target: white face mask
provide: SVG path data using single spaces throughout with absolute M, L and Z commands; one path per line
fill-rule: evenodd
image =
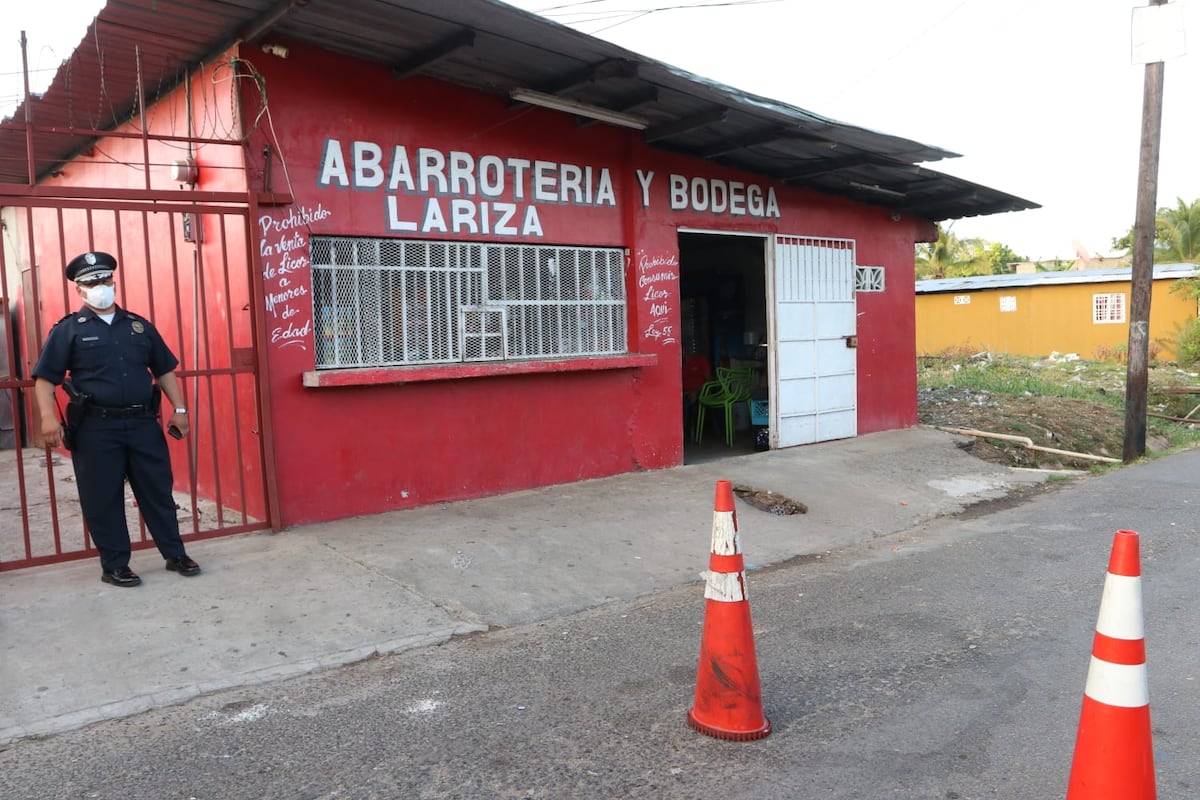
M 93 308 L 104 310 L 109 308 L 115 303 L 115 290 L 113 286 L 101 284 L 84 288 L 84 298 L 86 303 Z

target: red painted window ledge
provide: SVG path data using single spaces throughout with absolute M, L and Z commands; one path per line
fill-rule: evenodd
M 302 375 L 303 387 L 314 388 L 397 384 L 513 375 L 646 368 L 658 364 L 657 354 L 627 354 L 618 356 L 497 362 L 442 364 L 427 366 L 384 367 L 335 369 L 306 371 Z

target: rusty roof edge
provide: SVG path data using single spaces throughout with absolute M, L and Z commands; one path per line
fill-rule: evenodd
M 825 131 L 840 129 L 868 135 L 893 158 L 905 158 L 913 163 L 959 157 L 958 153 L 834 120 L 794 106 L 747 92 L 695 74 L 595 37 L 534 13 L 497 0 L 483 0 L 505 13 L 525 18 L 530 24 L 553 27 L 565 34 L 608 52 L 617 57 L 630 59 L 684 83 L 703 88 L 730 102 L 732 106 L 749 106 L 789 123 L 810 129 L 814 126 Z M 265 35 L 291 11 L 321 0 L 280 0 L 251 22 L 241 24 L 229 31 L 193 63 L 180 65 L 192 69 L 239 43 Z M 51 83 L 41 95 L 34 95 L 35 102 L 66 90 L 68 66 L 88 43 L 98 41 L 98 24 L 123 29 L 119 21 L 122 13 L 120 7 L 107 2 L 94 18 L 68 58 L 61 62 Z M 121 105 L 121 115 L 132 115 L 136 108 L 136 97 Z M 22 100 L 9 120 L 24 119 L 26 101 Z M 160 85 L 150 88 L 149 96 L 159 96 L 171 86 Z M 680 86 L 665 86 L 676 91 L 683 91 Z
M 35 126 L 37 105 L 44 100 L 70 91 L 66 85 L 70 78 L 71 67 L 89 45 L 93 48 L 100 46 L 99 28 L 103 26 L 113 29 L 130 31 L 136 39 L 137 29 L 118 22 L 120 10 L 106 0 L 68 57 L 60 62 L 50 83 L 42 93 L 30 93 Z M 175 75 L 187 75 L 201 68 L 211 60 L 243 42 L 265 33 L 290 10 L 306 5 L 314 0 L 283 0 L 248 24 L 232 29 L 219 39 L 214 39 L 216 46 L 206 48 L 201 56 L 190 61 L 181 58 L 176 66 Z M 118 130 L 121 126 L 132 122 L 138 116 L 138 98 L 134 95 L 114 111 L 112 124 L 94 128 L 95 136 L 80 136 L 77 145 L 44 161 L 35 178 L 38 182 L 94 144 L 105 133 Z M 160 80 L 158 84 L 147 88 L 147 98 L 156 102 L 181 83 L 182 79 Z M 11 115 L 0 122 L 25 124 L 27 100 L 23 99 Z
M 960 154 L 935 146 L 832 119 L 786 103 L 757 95 L 684 70 L 662 62 L 648 60 L 649 64 L 689 83 L 700 85 L 728 98 L 738 105 L 750 106 L 801 125 L 814 125 L 824 132 L 843 130 L 863 134 L 899 151 L 885 153 L 893 158 L 906 158 L 913 164 L 960 157 Z
M 907 203 L 865 198 L 858 192 L 823 186 L 819 190 L 850 197 L 875 205 L 886 205 L 932 220 L 936 220 L 1035 208 L 1039 204 L 963 179 L 917 166 L 921 162 L 959 157 L 955 152 L 845 123 L 778 101 L 749 93 L 656 60 L 498 0 L 476 0 L 484 6 L 490 6 L 507 17 L 532 26 L 551 27 L 604 56 L 629 59 L 643 65 L 643 82 L 719 104 L 728 103 L 731 109 L 750 115 L 757 113 L 795 128 L 836 138 L 839 131 L 851 134 L 846 146 L 911 163 L 921 173 L 946 186 L 940 196 L 913 198 Z M 195 43 L 194 51 L 178 59 L 174 72 L 177 76 L 194 70 L 238 44 L 269 33 L 291 11 L 322 0 L 278 0 L 252 18 L 238 17 L 226 32 Z M 110 25 L 121 29 L 122 4 L 109 1 L 98 13 L 68 59 L 62 62 L 46 92 L 31 97 L 34 104 L 68 91 L 70 65 L 98 35 L 97 25 Z M 167 79 L 148 89 L 147 96 L 157 98 L 180 81 Z M 137 113 L 137 97 L 122 105 L 119 116 L 127 122 Z M 58 164 L 75 156 L 87 143 L 82 141 L 77 149 L 53 155 Z M 23 120 L 28 99 L 24 99 L 6 120 Z M 530 37 L 513 40 L 523 47 L 538 47 L 535 27 Z M 958 202 L 964 194 L 971 194 L 970 203 Z M 54 167 L 39 172 L 38 180 Z
M 518 8 L 500 0 L 483 0 L 507 13 L 513 13 L 523 16 L 537 24 L 555 27 L 562 34 L 611 50 L 610 57 L 633 60 L 642 66 L 659 69 L 667 75 L 707 89 L 726 98 L 735 104 L 753 106 L 774 116 L 784 118 L 798 124 L 810 124 L 852 131 L 872 137 L 896 147 L 900 152 L 888 154 L 897 157 L 910 153 L 920 155 L 909 160 L 915 163 L 962 157 L 958 153 L 935 146 L 832 119 L 799 107 L 739 89 L 625 48 L 524 9 Z M 645 82 L 654 83 L 639 72 Z M 664 87 L 680 91 L 679 87 Z
M 267 33 L 290 12 L 320 0 L 281 0 L 249 23 L 234 26 L 210 46 L 206 47 L 203 54 L 189 63 L 181 59 L 179 66 L 190 72 L 200 67 L 216 56 L 226 52 L 242 42 L 250 42 Z M 42 93 L 31 93 L 31 98 L 36 101 L 66 90 L 64 84 L 69 73 L 69 67 L 80 55 L 86 45 L 99 46 L 98 26 L 104 26 L 136 33 L 136 29 L 120 22 L 121 9 L 107 1 L 93 18 L 79 42 L 73 47 L 69 56 L 60 62 L 50 83 Z M 165 81 L 154 87 L 148 87 L 148 96 L 158 97 L 178 85 L 178 81 Z M 26 100 L 22 100 L 9 117 L 5 117 L 3 121 L 24 121 Z M 136 97 L 128 101 L 129 113 L 136 108 Z M 114 127 L 97 130 L 111 130 L 129 121 L 128 118 Z
M 972 194 L 989 200 L 988 207 L 996 210 L 982 213 L 997 213 L 1042 208 L 1040 204 L 1015 195 L 952 175 L 924 167 L 917 167 L 917 177 L 924 179 L 934 179 L 954 189 L 956 195 L 961 193 Z M 909 203 L 896 204 L 896 209 L 922 216 L 921 209 L 935 209 L 940 205 L 961 205 L 953 197 L 945 198 L 934 197 L 926 200 L 915 199 Z M 950 216 L 938 217 L 929 217 L 936 221 L 952 218 Z M 979 212 L 965 216 L 979 216 Z

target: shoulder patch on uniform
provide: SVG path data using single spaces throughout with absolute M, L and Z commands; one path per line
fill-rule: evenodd
M 72 318 L 78 312 L 70 312 L 62 317 L 51 326 L 51 328 L 57 327 L 58 325 L 63 323 Z

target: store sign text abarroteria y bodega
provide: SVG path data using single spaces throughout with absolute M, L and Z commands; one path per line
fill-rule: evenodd
M 617 208 L 616 193 L 610 168 L 488 154 L 477 157 L 470 153 L 421 147 L 410 153 L 406 145 L 393 145 L 388 152 L 376 142 L 355 141 L 345 145 L 338 139 L 325 140 L 317 183 L 321 187 L 385 192 L 386 227 L 390 232 L 525 237 L 541 237 L 544 233 L 539 205 Z M 780 212 L 774 189 L 744 182 L 670 174 L 665 181 L 670 209 L 720 215 L 779 218 Z M 637 169 L 636 175 L 644 207 L 650 207 L 655 172 Z

